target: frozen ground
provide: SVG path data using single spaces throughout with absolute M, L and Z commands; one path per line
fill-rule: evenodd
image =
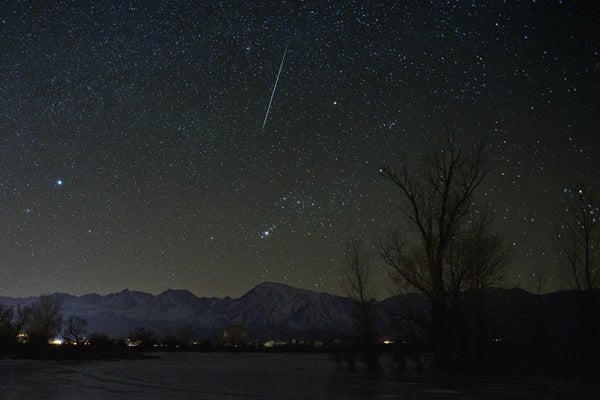
M 600 387 L 599 383 L 545 378 L 470 376 L 458 375 L 406 374 L 390 371 L 377 375 L 370 374 L 365 371 L 337 371 L 325 354 L 217 354 L 180 353 L 176 354 L 159 354 L 159 359 L 88 362 L 70 362 L 15 360 L 0 360 L 0 398 L 7 400 L 60 400 L 80 399 L 91 400 L 130 399 L 315 399 L 436 399 L 596 399 L 600 398 Z

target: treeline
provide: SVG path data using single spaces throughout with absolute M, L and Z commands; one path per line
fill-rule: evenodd
M 14 357 L 39 358 L 86 358 L 93 355 L 97 358 L 104 356 L 110 357 L 114 352 L 125 349 L 125 343 L 116 341 L 101 333 L 93 333 L 87 337 L 87 321 L 77 316 L 70 316 L 64 320 L 61 310 L 61 304 L 57 296 L 43 295 L 30 305 L 13 307 L 0 304 L 0 355 Z M 69 345 L 57 347 L 59 343 Z M 51 342 L 56 338 L 58 342 Z
M 88 321 L 73 314 L 64 320 L 59 296 L 43 295 L 30 305 L 13 307 L 0 304 L 0 357 L 40 359 L 105 359 L 146 357 L 147 351 L 226 352 L 326 352 L 329 346 L 308 341 L 294 340 L 287 342 L 249 342 L 244 327 L 238 324 L 231 325 L 224 331 L 221 340 L 198 340 L 191 328 L 183 326 L 159 339 L 153 330 L 142 327 L 138 327 L 128 334 L 126 338 L 113 338 L 104 333 L 87 333 Z
M 54 296 L 42 295 L 32 305 L 20 306 L 16 308 L 11 307 L 0 304 L 0 345 L 4 350 L 20 342 L 25 342 L 35 345 L 45 344 L 53 337 L 58 334 L 63 325 L 60 302 Z

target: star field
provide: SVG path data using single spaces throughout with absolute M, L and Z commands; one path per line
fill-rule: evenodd
M 506 283 L 529 288 L 536 264 L 549 271 L 548 291 L 562 287 L 551 232 L 559 213 L 564 189 L 577 181 L 596 185 L 600 180 L 600 49 L 599 8 L 580 1 L 372 1 L 150 2 L 117 1 L 59 2 L 6 2 L 0 10 L 0 295 L 19 296 L 61 291 L 71 293 L 112 292 L 127 288 L 157 293 L 169 288 L 184 288 L 203 296 L 238 296 L 261 281 L 270 280 L 313 289 L 340 292 L 337 275 L 348 238 L 353 234 L 372 240 L 400 221 L 390 204 L 397 199 L 395 190 L 377 176 L 377 166 L 398 156 L 403 151 L 416 160 L 435 138 L 456 131 L 465 145 L 478 139 L 486 142 L 494 167 L 478 196 L 496 211 L 496 228 L 513 252 Z M 261 128 L 286 45 L 287 51 L 265 128 Z M 382 266 L 379 282 L 382 295 L 387 294 Z

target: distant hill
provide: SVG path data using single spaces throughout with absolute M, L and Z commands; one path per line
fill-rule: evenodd
M 159 338 L 185 328 L 201 339 L 218 339 L 229 325 L 238 324 L 244 326 L 250 340 L 287 339 L 295 338 L 310 339 L 328 339 L 347 336 L 352 332 L 354 307 L 351 300 L 345 297 L 296 288 L 278 283 L 267 282 L 257 286 L 239 298 L 210 298 L 198 297 L 186 290 L 169 290 L 157 295 L 128 290 L 106 295 L 91 294 L 79 296 L 58 293 L 53 295 L 59 297 L 62 304 L 63 316 L 76 315 L 88 320 L 88 332 L 102 332 L 121 339 L 140 326 L 153 330 Z M 533 329 L 533 316 L 543 314 L 546 327 L 551 335 L 561 336 L 563 332 L 573 326 L 576 313 L 576 293 L 568 291 L 557 292 L 539 296 L 520 289 L 489 289 L 488 297 L 490 301 L 489 314 L 494 318 L 499 334 L 517 336 L 525 334 Z M 425 324 L 428 319 L 428 304 L 424 297 L 418 294 L 407 294 L 373 302 L 376 322 L 381 335 L 388 334 L 409 318 Z M 35 301 L 36 297 L 20 298 L 0 297 L 0 304 L 12 306 L 29 304 Z M 600 290 L 595 295 L 600 305 Z
M 79 296 L 58 293 L 52 295 L 60 298 L 63 316 L 76 315 L 88 320 L 88 332 L 103 332 L 115 337 L 126 337 L 128 333 L 141 326 L 152 330 L 160 337 L 183 328 L 190 330 L 200 338 L 216 339 L 221 337 L 225 329 L 232 324 L 239 324 L 245 327 L 250 339 L 261 339 L 322 338 L 347 335 L 352 326 L 353 303 L 348 298 L 296 288 L 282 284 L 268 282 L 259 285 L 240 298 L 210 298 L 198 297 L 186 290 L 168 290 L 157 295 L 128 290 L 106 295 L 91 294 Z M 0 304 L 13 306 L 31 304 L 37 297 L 19 298 L 0 297 Z

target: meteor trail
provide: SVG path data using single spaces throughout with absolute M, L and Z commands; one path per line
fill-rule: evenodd
M 277 86 L 278 82 L 282 69 L 286 55 L 288 47 L 287 43 L 283 54 L 279 69 L 273 89 L 267 109 L 265 115 L 262 127 L 262 130 L 264 130 L 270 110 L 271 106 Z

